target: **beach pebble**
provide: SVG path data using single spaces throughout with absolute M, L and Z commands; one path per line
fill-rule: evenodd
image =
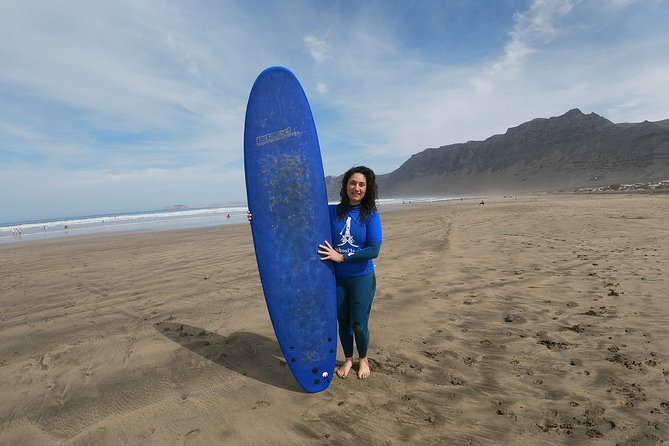
M 456 385 L 462 385 L 462 380 L 458 379 L 459 378 L 454 378 L 451 380 L 451 384 Z
M 433 416 L 429 416 L 427 420 L 431 423 L 435 423 L 436 422 L 436 418 Z
M 504 320 L 507 322 L 513 322 L 515 318 L 514 317 L 512 314 L 510 314 L 506 316 Z

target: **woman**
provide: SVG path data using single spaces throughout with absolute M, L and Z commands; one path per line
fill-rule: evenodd
M 339 377 L 346 378 L 353 366 L 353 350 L 354 340 L 359 355 L 358 378 L 367 379 L 371 373 L 367 357 L 369 339 L 368 322 L 376 286 L 376 281 L 372 259 L 378 256 L 382 240 L 382 229 L 379 215 L 376 208 L 377 186 L 374 171 L 364 166 L 350 168 L 344 175 L 340 194 L 341 199 L 339 205 L 329 205 L 332 238 L 335 248 L 327 241 L 318 246 L 322 261 L 330 260 L 335 262 L 337 309 L 340 341 L 345 355 L 345 362 L 336 372 Z M 249 212 L 247 216 L 250 223 L 253 215 Z
M 329 206 L 333 246 L 327 241 L 320 245 L 318 253 L 322 255 L 321 260 L 330 260 L 335 262 L 337 301 L 337 309 L 340 341 L 345 355 L 345 361 L 336 374 L 343 379 L 347 377 L 353 365 L 353 349 L 354 339 L 359 357 L 359 362 L 357 375 L 359 379 L 367 379 L 371 373 L 367 357 L 369 339 L 368 322 L 376 286 L 373 259 L 378 256 L 382 241 L 382 229 L 379 215 L 376 208 L 377 186 L 374 171 L 364 166 L 357 166 L 348 170 L 344 175 L 340 192 L 341 203 Z

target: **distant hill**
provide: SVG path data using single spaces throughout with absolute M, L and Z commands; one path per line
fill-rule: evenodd
M 191 209 L 187 206 L 182 204 L 177 204 L 168 206 L 162 208 L 162 210 L 169 211 L 182 210 L 186 210 Z
M 473 141 L 427 149 L 414 155 L 393 172 L 378 176 L 381 197 L 452 196 L 478 194 L 571 190 L 582 187 L 594 187 L 614 184 L 665 180 L 669 178 L 669 120 L 650 122 L 616 124 L 594 113 L 585 114 L 575 108 L 559 117 L 537 118 L 482 141 Z M 327 177 L 328 195 L 333 200 L 338 198 L 341 177 Z
M 667 129 L 669 129 L 669 119 L 665 119 L 665 120 L 658 121 L 652 122 L 652 123 Z M 615 125 L 625 128 L 627 128 L 638 125 L 638 123 L 619 123 Z M 647 122 L 649 121 L 645 121 L 643 122 Z
M 246 207 L 247 203 L 244 201 L 228 201 L 230 202 L 216 203 L 212 204 L 208 207 L 214 208 L 233 207 Z

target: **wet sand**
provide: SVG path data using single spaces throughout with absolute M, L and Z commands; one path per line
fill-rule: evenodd
M 669 280 L 669 195 L 555 195 L 551 196 L 486 199 L 484 207 L 474 200 L 404 206 L 402 210 L 383 213 L 384 241 L 377 265 L 378 290 L 371 316 L 370 380 L 335 379 L 328 390 L 314 395 L 302 393 L 281 358 L 263 299 L 247 225 L 155 233 L 99 235 L 0 245 L 0 445 L 157 444 L 274 444 L 391 445 L 414 444 L 595 444 L 648 445 L 669 441 Z

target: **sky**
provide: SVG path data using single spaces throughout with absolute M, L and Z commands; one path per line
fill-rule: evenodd
M 244 116 L 248 95 L 257 75 L 268 66 L 286 66 L 298 77 L 310 101 L 319 136 L 326 175 L 339 175 L 353 165 L 369 165 L 378 175 L 395 170 L 413 154 L 432 147 L 487 138 L 534 118 L 558 116 L 575 107 L 619 123 L 669 119 L 669 0 L 289 0 L 169 0 L 0 0 L 0 186 L 3 192 L 0 223 L 44 218 L 159 209 L 176 204 L 198 207 L 245 199 L 243 148 Z

